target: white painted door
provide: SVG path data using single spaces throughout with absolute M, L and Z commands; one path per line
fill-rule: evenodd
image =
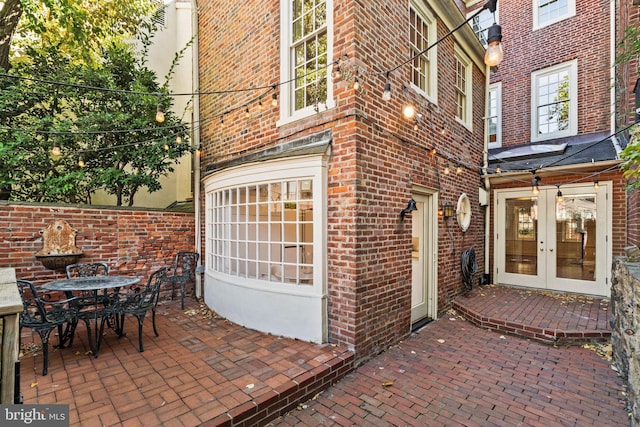
M 412 324 L 424 319 L 435 319 L 437 312 L 437 290 L 436 281 L 437 255 L 434 228 L 437 224 L 437 212 L 434 208 L 435 204 L 435 196 L 416 194 L 414 198 L 418 210 L 411 213 L 412 229 L 412 283 L 411 306 L 411 320 Z
M 569 185 L 557 187 L 541 188 L 538 195 L 532 195 L 531 190 L 497 190 L 495 201 L 495 276 L 499 283 L 577 293 L 610 296 L 609 266 L 611 262 L 611 231 L 610 182 L 603 182 L 596 188 L 591 184 Z M 563 197 L 557 197 L 560 190 Z

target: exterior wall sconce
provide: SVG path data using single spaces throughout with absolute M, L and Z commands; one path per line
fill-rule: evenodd
M 455 216 L 455 209 L 452 203 L 450 202 L 444 202 L 442 206 L 442 216 L 446 219 Z
M 401 220 L 404 220 L 405 215 L 409 214 L 413 211 L 418 211 L 415 200 L 412 197 L 408 203 L 407 207 L 401 211 L 400 216 Z

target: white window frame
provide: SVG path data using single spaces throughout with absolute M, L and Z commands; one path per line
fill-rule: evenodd
M 499 14 L 497 8 L 494 15 L 487 9 L 485 9 L 474 19 L 479 18 L 477 19 L 489 17 L 488 18 L 489 25 L 480 29 L 480 31 L 476 31 L 474 27 L 474 20 L 470 20 L 469 24 L 481 43 L 486 49 L 487 46 L 486 40 L 487 38 L 488 28 L 493 24 L 495 18 L 495 23 L 499 23 Z M 467 14 L 467 18 L 469 18 L 477 12 L 477 9 Z
M 456 108 L 455 119 L 460 123 L 466 127 L 469 131 L 473 131 L 472 125 L 473 121 L 473 111 L 472 74 L 472 63 L 470 59 L 458 45 L 454 45 L 454 55 L 456 63 L 456 69 L 454 73 L 454 90 L 456 94 L 456 98 L 454 101 Z M 465 98 L 463 108 L 465 117 L 459 117 L 457 110 L 458 105 L 457 98 L 457 65 L 458 61 L 463 67 L 465 76 Z
M 488 141 L 488 148 L 497 148 L 502 146 L 502 82 L 497 82 L 489 85 L 489 95 L 487 101 L 488 102 L 487 109 L 487 137 L 489 137 L 489 122 L 491 118 L 496 117 L 496 141 L 494 142 Z M 495 115 L 492 114 L 491 99 L 491 93 L 495 93 L 496 98 Z
M 576 12 L 576 4 L 575 0 L 567 0 L 567 13 L 545 21 L 540 21 L 540 0 L 532 0 L 533 14 L 533 31 L 551 25 L 555 23 L 571 17 L 575 16 Z
M 243 165 L 223 170 L 207 177 L 204 182 L 205 198 L 205 269 L 204 299 L 207 305 L 222 316 L 241 325 L 265 332 L 319 343 L 326 342 L 327 336 L 327 266 L 326 258 L 327 248 L 327 155 L 300 156 Z M 216 215 L 215 196 L 217 191 L 250 185 L 271 182 L 280 180 L 311 180 L 313 191 L 312 203 L 313 207 L 313 278 L 304 283 L 282 280 L 273 280 L 269 277 L 243 277 L 218 271 L 214 268 L 216 244 L 214 227 L 225 229 L 230 224 L 220 224 Z
M 335 107 L 335 101 L 333 97 L 333 83 L 330 77 L 330 68 L 327 69 L 327 102 L 316 105 L 311 105 L 294 112 L 294 59 L 292 45 L 292 1 L 280 1 L 280 7 L 281 18 L 280 23 L 280 77 L 279 94 L 280 118 L 276 125 L 279 126 L 299 120 L 316 114 L 319 112 Z M 327 64 L 333 64 L 333 0 L 325 0 L 326 9 L 327 53 Z
M 531 141 L 534 142 L 576 135 L 578 132 L 578 94 L 577 85 L 578 71 L 577 60 L 573 60 L 531 73 Z M 541 77 L 565 71 L 568 71 L 569 79 L 569 124 L 566 130 L 540 135 L 538 132 L 539 125 L 538 120 L 538 82 Z
M 437 59 L 437 46 L 433 46 L 426 53 L 422 55 L 428 63 L 428 71 L 425 77 L 427 88 L 421 87 L 414 82 L 413 75 L 414 69 L 413 60 L 411 63 L 411 71 L 410 86 L 419 94 L 427 98 L 432 103 L 437 105 L 438 82 L 437 75 L 438 64 Z M 409 7 L 415 11 L 417 15 L 428 27 L 428 32 L 427 36 L 429 45 L 433 45 L 437 39 L 437 21 L 435 17 L 426 6 L 424 2 L 411 0 Z M 415 47 L 409 41 L 410 57 L 415 55 L 414 51 Z

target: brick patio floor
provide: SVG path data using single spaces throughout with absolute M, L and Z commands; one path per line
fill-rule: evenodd
M 73 348 L 51 349 L 49 375 L 41 377 L 42 355 L 23 355 L 21 386 L 25 403 L 69 403 L 72 425 L 175 426 L 264 425 L 281 413 L 291 411 L 268 425 L 325 426 L 614 426 L 629 425 L 622 382 L 608 362 L 593 350 L 576 346 L 552 346 L 538 341 L 577 343 L 578 337 L 591 341 L 593 337 L 583 331 L 597 331 L 596 341 L 608 338 L 608 301 L 572 295 L 559 295 L 515 288 L 483 287 L 456 301 L 457 309 L 406 338 L 403 342 L 352 371 L 354 354 L 331 345 L 317 345 L 255 332 L 220 319 L 209 319 L 199 304 L 188 298 L 186 311 L 179 310 L 179 303 L 164 302 L 159 306 L 157 320 L 160 337 L 153 337 L 150 318 L 145 319 L 144 336 L 145 353 L 137 352 L 136 320 L 127 319 L 128 336 L 120 339 L 109 330 L 97 359 L 86 354 L 86 330 L 80 326 Z M 549 329 L 559 336 L 567 331 L 574 340 L 549 340 Z M 535 332 L 543 335 L 520 338 L 501 331 L 504 326 L 510 334 Z M 32 340 L 29 331 L 23 331 L 23 344 Z M 463 314 L 482 327 L 477 327 L 462 318 Z
M 150 313 L 144 322 L 143 341 L 145 352 L 138 352 L 137 321 L 132 317 L 126 319 L 127 336 L 119 339 L 111 329 L 106 333 L 98 357 L 88 355 L 86 330 L 81 321 L 72 348 L 56 349 L 50 347 L 48 375 L 42 376 L 42 356 L 40 352 L 28 353 L 21 358 L 21 389 L 25 404 L 61 403 L 70 405 L 70 424 L 86 426 L 164 426 L 229 425 L 243 422 L 251 424 L 263 419 L 272 419 L 284 410 L 295 408 L 300 398 L 307 399 L 352 370 L 353 354 L 332 345 L 318 345 L 256 332 L 220 319 L 202 317 L 210 314 L 192 299 L 187 297 L 184 311 L 180 310 L 179 300 L 158 305 L 157 322 L 159 337 L 154 337 Z M 31 342 L 40 343 L 38 336 L 33 338 L 29 329 L 23 329 L 23 347 Z M 52 333 L 51 342 L 57 343 L 57 338 Z

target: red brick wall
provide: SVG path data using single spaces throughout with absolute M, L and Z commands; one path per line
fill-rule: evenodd
M 552 25 L 533 31 L 532 3 L 510 0 L 501 0 L 498 5 L 499 17 L 503 32 L 504 59 L 497 72 L 491 73 L 491 83 L 502 82 L 502 146 L 527 143 L 531 138 L 531 73 L 552 66 L 578 58 L 578 134 L 609 130 L 611 113 L 610 86 L 611 71 L 610 56 L 610 15 L 609 0 L 576 1 L 576 15 Z
M 43 246 L 42 238 L 39 232 L 54 220 L 61 219 L 77 230 L 76 245 L 85 254 L 77 262 L 99 261 L 107 263 L 111 272 L 116 271 L 122 274 L 138 275 L 147 278 L 149 273 L 172 262 L 176 252 L 182 250 L 194 250 L 194 237 L 195 219 L 193 214 L 163 212 L 159 211 L 106 208 L 83 208 L 59 205 L 16 204 L 0 202 L 0 268 L 15 268 L 17 278 L 34 281 L 38 284 L 64 277 L 64 273 L 46 269 L 34 256 Z
M 202 129 L 203 167 L 215 162 L 254 152 L 330 128 L 332 132 L 332 151 L 328 172 L 328 341 L 357 351 L 360 359 L 373 355 L 396 343 L 410 332 L 411 263 L 411 220 L 409 216 L 401 223 L 399 214 L 411 197 L 414 184 L 438 190 L 441 200 L 455 203 L 462 192 L 470 195 L 474 211 L 471 229 L 463 234 L 453 220 L 448 231 L 443 220 L 438 218 L 438 306 L 440 314 L 451 307 L 451 299 L 463 291 L 460 264 L 460 252 L 470 246 L 475 247 L 481 272 L 483 268 L 483 223 L 477 200 L 478 172 L 482 157 L 484 101 L 484 74 L 476 67 L 473 72 L 474 132 L 470 132 L 454 120 L 453 37 L 438 45 L 439 95 L 435 126 L 431 128 L 425 100 L 418 104 L 426 118 L 417 131 L 399 116 L 403 100 L 421 101 L 412 93 L 403 93 L 400 86 L 409 80 L 409 67 L 401 67 L 392 74 L 393 97 L 389 103 L 380 100 L 386 78 L 374 71 L 393 67 L 407 60 L 408 2 L 376 0 L 363 6 L 356 2 L 334 2 L 334 57 L 347 55 L 368 73 L 362 80 L 365 89 L 355 94 L 348 81 L 333 81 L 335 108 L 287 125 L 277 126 L 278 111 L 270 106 L 259 113 L 256 101 L 249 104 L 251 118 L 245 118 L 243 108 L 227 115 L 224 128 L 219 126 L 221 113 L 251 100 L 255 93 L 211 96 L 202 96 L 201 118 L 207 125 Z M 200 78 L 202 91 L 274 84 L 280 80 L 279 1 L 236 3 L 209 1 L 200 3 Z M 454 170 L 458 158 L 468 165 L 461 175 L 442 176 L 442 170 L 448 157 Z M 436 132 L 436 127 L 446 121 L 449 131 L 443 136 Z M 443 23 L 438 22 L 439 38 L 449 31 Z M 429 154 L 430 147 L 436 147 L 438 153 L 433 159 Z

